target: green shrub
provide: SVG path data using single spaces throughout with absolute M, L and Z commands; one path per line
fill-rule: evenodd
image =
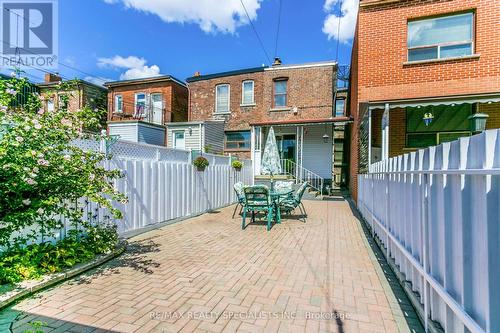
M 0 254 L 0 284 L 10 284 L 29 279 L 35 279 L 39 278 L 43 275 L 58 272 L 72 267 L 77 264 L 91 260 L 97 255 L 107 253 L 114 249 L 118 241 L 118 235 L 115 225 L 107 225 L 103 226 L 87 226 L 85 235 L 80 235 L 79 232 L 70 232 L 68 236 L 55 244 L 48 242 L 10 248 L 7 252 Z
M 198 156 L 193 162 L 193 165 L 200 169 L 203 169 L 209 166 L 209 162 L 206 158 L 202 156 Z
M 232 162 L 232 167 L 236 169 L 241 169 L 243 166 L 243 162 L 242 162 L 239 160 L 235 160 L 233 161 Z

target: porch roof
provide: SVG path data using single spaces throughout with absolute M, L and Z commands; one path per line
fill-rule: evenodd
M 298 119 L 271 121 L 267 121 L 250 123 L 250 126 L 279 126 L 294 125 L 317 124 L 341 123 L 347 123 L 352 122 L 352 117 L 330 117 L 332 118 L 327 118 L 305 119 Z
M 404 99 L 396 100 L 374 101 L 368 102 L 369 109 L 384 109 L 386 104 L 388 104 L 390 109 L 396 108 L 415 107 L 422 107 L 429 106 L 462 104 L 466 103 L 470 104 L 479 103 L 491 103 L 500 102 L 500 92 L 495 93 L 489 93 L 479 94 L 433 97 L 424 98 Z

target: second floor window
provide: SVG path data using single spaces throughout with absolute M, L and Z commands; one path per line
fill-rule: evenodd
M 279 108 L 286 107 L 287 105 L 287 79 L 280 79 L 274 81 L 274 107 Z
M 140 115 L 141 117 L 145 115 L 146 101 L 146 94 L 144 93 L 137 93 L 135 96 L 135 115 L 139 117 Z
M 454 58 L 472 55 L 473 51 L 473 13 L 466 13 L 412 21 L 408 22 L 408 61 L 418 61 L 439 59 Z
M 345 115 L 345 99 L 341 98 L 336 100 L 335 109 L 335 116 L 337 117 L 341 117 Z
M 116 95 L 115 98 L 115 112 L 118 113 L 122 113 L 123 111 L 123 100 L 122 95 Z
M 53 98 L 51 98 L 47 100 L 47 111 L 52 112 L 54 111 L 54 102 Z
M 218 113 L 229 113 L 230 111 L 229 107 L 230 99 L 230 86 L 227 84 L 216 85 L 216 101 L 215 112 Z
M 246 80 L 248 81 L 243 81 L 242 86 L 242 103 L 243 105 L 254 104 L 254 81 L 250 80 Z

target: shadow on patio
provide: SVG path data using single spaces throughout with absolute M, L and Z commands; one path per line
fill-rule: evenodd
M 267 232 L 264 225 L 252 224 L 242 231 L 240 217 L 231 218 L 233 207 L 222 209 L 216 214 L 207 214 L 154 230 L 133 238 L 127 252 L 99 269 L 40 293 L 15 305 L 10 310 L 2 312 L 2 320 L 11 320 L 15 332 L 23 332 L 30 328 L 27 323 L 39 321 L 48 323 L 45 332 L 86 332 L 95 330 L 125 332 L 231 331 L 376 332 L 421 331 L 412 308 L 407 308 L 402 295 L 396 289 L 396 280 L 383 264 L 381 256 L 370 247 L 359 221 L 354 215 L 346 201 L 305 201 L 309 216 L 306 223 L 294 218 L 287 218 Z

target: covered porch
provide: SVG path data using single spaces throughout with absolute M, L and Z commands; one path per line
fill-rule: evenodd
M 360 137 L 361 141 L 361 149 L 366 151 L 359 156 L 365 156 L 367 167 L 376 162 L 431 146 L 435 146 L 445 142 L 450 142 L 462 137 L 470 136 L 488 129 L 500 128 L 500 93 L 490 94 L 455 96 L 436 98 L 414 99 L 373 102 L 365 104 L 366 112 L 361 127 Z
M 334 161 L 338 160 L 342 162 L 344 154 L 344 126 L 351 119 L 344 117 L 304 120 L 269 121 L 251 124 L 251 155 L 254 162 L 254 174 L 257 179 L 267 177 L 261 174 L 261 161 L 267 136 L 271 127 L 274 129 L 282 166 L 282 175 L 277 176 L 281 178 L 290 178 L 295 180 L 299 183 L 306 181 L 316 190 L 322 193 L 336 187 L 340 187 L 345 180 L 345 172 L 341 167 L 336 169 Z

